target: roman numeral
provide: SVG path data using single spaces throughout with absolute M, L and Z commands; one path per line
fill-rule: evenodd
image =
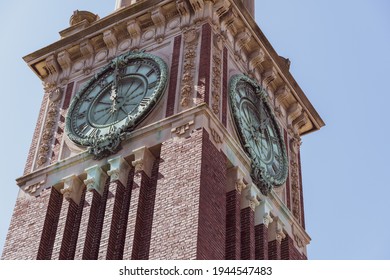
M 145 75 L 148 77 L 150 77 L 155 71 L 156 70 L 152 69 Z
M 78 126 L 78 130 L 82 132 L 84 132 L 84 130 L 89 126 L 85 123 L 82 123 L 82 124 Z
M 89 133 L 88 137 L 98 137 L 100 134 L 100 130 L 96 128 L 92 129 Z

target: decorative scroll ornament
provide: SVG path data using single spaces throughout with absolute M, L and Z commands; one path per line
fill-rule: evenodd
M 267 92 L 253 80 L 244 75 L 237 75 L 232 77 L 230 84 L 230 108 L 234 117 L 234 121 L 242 145 L 245 151 L 251 159 L 251 175 L 253 182 L 265 196 L 269 193 L 273 186 L 280 186 L 286 182 L 288 170 L 288 160 L 284 141 L 275 117 L 267 100 Z
M 61 88 L 49 86 L 44 88 L 48 95 L 49 93 L 49 104 L 43 131 L 40 145 L 38 150 L 37 167 L 41 167 L 42 166 L 49 161 L 49 155 L 51 148 L 51 144 L 54 136 L 56 123 L 57 123 L 57 116 L 59 112 L 59 105 L 62 98 L 62 94 L 63 92 Z
M 126 133 L 133 130 L 150 112 L 160 99 L 166 87 L 168 71 L 165 62 L 160 58 L 151 54 L 140 52 L 129 52 L 114 59 L 88 82 L 85 87 L 80 90 L 72 100 L 66 119 L 66 125 L 65 130 L 71 140 L 79 145 L 86 146 L 89 152 L 99 159 L 115 153 L 121 149 L 121 142 L 124 138 Z
M 187 107 L 190 105 L 192 94 L 193 96 L 194 74 L 195 66 L 196 50 L 198 43 L 198 39 L 199 35 L 197 29 L 188 29 L 184 34 L 184 40 L 186 44 L 184 52 L 184 65 L 182 82 L 181 99 L 180 103 L 182 107 Z

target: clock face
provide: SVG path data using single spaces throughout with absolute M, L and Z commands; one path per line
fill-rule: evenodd
M 258 185 L 261 191 L 266 194 L 271 190 L 272 186 L 277 186 L 281 185 L 285 182 L 287 177 L 288 163 L 286 154 L 285 145 L 275 118 L 266 99 L 267 94 L 257 83 L 246 76 L 242 75 L 237 75 L 232 78 L 230 84 L 230 105 L 234 118 L 234 122 L 242 144 L 246 152 L 252 161 L 252 169 L 251 176 L 255 184 Z
M 77 144 L 89 147 L 89 151 L 99 158 L 116 152 L 120 147 L 120 142 L 125 132 L 131 131 L 139 122 L 143 120 L 160 98 L 166 86 L 167 74 L 166 64 L 159 58 L 150 54 L 130 52 L 116 58 L 98 74 L 93 77 L 79 93 L 72 100 L 66 120 L 66 128 L 69 138 Z

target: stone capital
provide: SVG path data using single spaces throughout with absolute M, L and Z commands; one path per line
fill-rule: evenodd
M 244 181 L 244 172 L 239 166 L 235 166 L 228 169 L 228 174 L 227 178 L 228 182 L 228 191 L 230 191 L 234 189 L 240 194 L 246 187 L 246 185 Z
M 135 159 L 132 163 L 135 169 L 135 174 L 139 173 L 142 171 L 150 178 L 151 178 L 152 170 L 155 159 L 155 158 L 148 148 L 144 146 L 133 151 Z
M 257 208 L 256 207 L 255 214 L 255 225 L 262 224 L 264 224 L 268 229 L 269 223 L 270 225 L 273 221 L 273 217 L 272 219 L 271 214 L 272 207 L 270 203 L 266 200 L 262 200 Z
M 259 201 L 259 191 L 257 187 L 252 183 L 251 183 L 247 185 L 247 186 L 242 197 L 241 203 L 241 207 L 242 209 L 248 207 L 249 207 L 253 210 L 251 211 L 255 211 L 256 207 L 259 206 L 260 202 Z
M 78 205 L 80 204 L 81 198 L 83 191 L 84 186 L 82 181 L 75 175 L 73 174 L 63 179 L 64 186 L 60 191 L 63 195 L 64 198 L 68 201 L 72 200 L 73 201 Z
M 110 182 L 119 181 L 125 186 L 127 184 L 128 176 L 130 170 L 130 166 L 127 162 L 122 156 L 118 156 L 107 161 L 110 165 L 110 170 L 106 172 L 110 177 Z
M 108 177 L 106 173 L 97 165 L 90 167 L 85 170 L 87 174 L 87 179 L 83 181 L 87 187 L 87 191 L 91 191 L 95 190 L 101 195 L 103 195 L 104 188 L 107 177 Z

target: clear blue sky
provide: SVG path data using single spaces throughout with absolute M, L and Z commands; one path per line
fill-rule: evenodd
M 386 0 L 316 0 L 276 0 L 270 1 L 256 0 L 256 17 L 258 24 L 278 53 L 291 60 L 291 72 L 312 103 L 327 124 L 324 128 L 303 138 L 302 155 L 304 195 L 307 231 L 313 239 L 308 249 L 310 259 L 390 259 L 390 202 L 390 183 L 386 176 L 390 173 L 389 116 L 390 89 L 386 82 L 390 79 L 390 2 Z M 115 1 L 71 0 L 63 1 L 36 0 L 21 4 L 16 1 L 3 1 L 0 5 L 0 30 L 2 35 L 0 57 L 1 65 L 0 72 L 2 107 L 0 114 L 3 126 L 0 141 L 1 152 L 0 175 L 2 179 L 0 202 L 0 251 L 2 249 L 18 190 L 14 180 L 22 174 L 42 97 L 41 82 L 22 60 L 22 56 L 35 51 L 59 39 L 58 31 L 65 29 L 74 10 L 89 10 L 103 17 L 114 10 Z

